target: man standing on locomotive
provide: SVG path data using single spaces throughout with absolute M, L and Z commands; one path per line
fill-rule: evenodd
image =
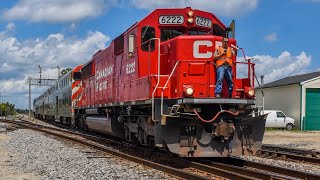
M 223 80 L 225 76 L 227 82 L 228 88 L 229 98 L 232 98 L 233 85 L 232 76 L 232 71 L 233 63 L 231 57 L 235 55 L 235 54 L 234 50 L 227 45 L 228 41 L 228 38 L 224 37 L 222 41 L 222 46 L 218 46 L 220 47 L 215 51 L 214 55 L 214 59 L 216 66 L 216 85 L 215 94 L 217 98 L 221 96 Z

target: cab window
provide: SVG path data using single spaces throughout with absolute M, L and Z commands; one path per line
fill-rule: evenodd
M 79 72 L 74 72 L 73 75 L 73 79 L 76 80 L 81 80 L 81 73 Z
M 175 29 L 162 29 L 161 32 L 161 41 L 166 41 L 178 36 L 179 36 L 183 34 L 183 31 Z
M 277 117 L 287 117 L 281 112 L 277 112 Z
M 223 29 L 217 24 L 213 24 L 213 35 L 225 37 L 226 33 L 227 32 Z
M 209 34 L 211 30 L 206 30 L 208 31 L 202 30 L 198 30 L 194 29 L 196 30 L 188 30 L 188 35 L 202 35 Z
M 156 41 L 152 40 L 148 42 L 147 41 L 153 38 L 155 38 L 155 30 L 154 28 L 149 26 L 146 26 L 141 29 L 141 41 L 142 45 L 141 47 L 142 51 L 144 51 L 148 52 L 149 50 L 149 44 L 150 46 L 150 51 L 154 51 L 155 47 L 155 42 Z

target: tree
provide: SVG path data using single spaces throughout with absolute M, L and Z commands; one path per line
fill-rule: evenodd
M 0 113 L 2 116 L 13 115 L 15 112 L 15 105 L 13 104 L 8 103 L 10 102 L 4 102 L 6 103 L 1 103 L 0 106 Z

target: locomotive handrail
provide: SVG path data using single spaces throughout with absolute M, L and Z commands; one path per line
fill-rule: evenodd
M 162 89 L 161 96 L 161 115 L 163 115 L 163 98 L 164 90 L 166 87 L 168 83 L 176 69 L 177 65 L 182 61 L 177 61 L 171 73 Z
M 251 85 L 253 87 L 254 87 L 254 83 L 255 69 L 254 70 L 255 63 L 253 63 L 252 64 L 251 59 L 249 59 L 247 60 L 246 58 L 246 62 L 241 61 L 237 61 L 234 63 L 239 64 L 247 64 L 248 66 L 248 78 L 250 78 L 252 80 Z M 252 72 L 252 78 L 251 75 L 251 70 Z
M 243 56 L 245 60 L 246 61 L 249 63 L 239 62 L 237 62 L 235 63 L 248 64 L 248 78 L 252 79 L 252 87 L 254 87 L 254 79 L 255 73 L 254 68 L 255 64 L 250 61 L 254 58 L 250 59 L 246 59 L 248 58 L 246 56 L 243 48 L 241 48 L 242 54 L 243 52 Z M 250 77 L 251 75 L 251 68 L 252 70 L 252 77 Z
M 234 63 L 241 64 L 248 64 L 250 63 L 248 62 L 238 61 L 237 61 Z M 253 64 L 255 63 L 251 63 L 251 61 L 250 64 Z
M 171 73 L 162 89 L 161 96 L 161 115 L 163 115 L 163 99 L 164 91 L 168 84 L 170 79 L 171 79 L 172 76 L 176 69 L 177 65 L 181 62 L 190 62 L 194 60 L 179 60 L 181 61 L 177 61 Z M 207 61 L 211 62 L 211 60 L 204 60 L 205 62 L 209 62 Z
M 154 95 L 156 91 L 157 90 L 160 83 L 160 38 L 152 38 L 144 42 L 137 46 L 135 47 L 137 48 L 143 45 L 144 44 L 149 43 L 154 40 L 157 40 L 158 42 L 158 76 L 157 74 L 158 78 L 157 83 L 155 89 L 153 90 L 152 97 L 152 121 L 158 121 L 154 119 Z M 149 58 L 148 63 L 150 60 Z M 150 54 L 150 51 L 149 52 Z
M 158 78 L 156 86 L 154 90 L 153 89 L 152 98 L 152 121 L 156 121 L 154 117 L 154 95 L 156 91 L 157 90 L 160 83 L 160 66 L 161 68 L 160 63 L 160 38 L 152 38 L 147 41 L 139 45 L 138 47 L 145 43 L 149 42 L 149 41 L 151 42 L 153 40 L 158 40 Z

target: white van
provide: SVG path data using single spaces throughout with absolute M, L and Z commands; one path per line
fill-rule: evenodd
M 284 128 L 288 130 L 291 130 L 295 125 L 295 121 L 294 119 L 287 116 L 281 111 L 277 110 L 264 110 L 264 114 L 268 114 L 266 121 L 266 127 L 279 128 Z

